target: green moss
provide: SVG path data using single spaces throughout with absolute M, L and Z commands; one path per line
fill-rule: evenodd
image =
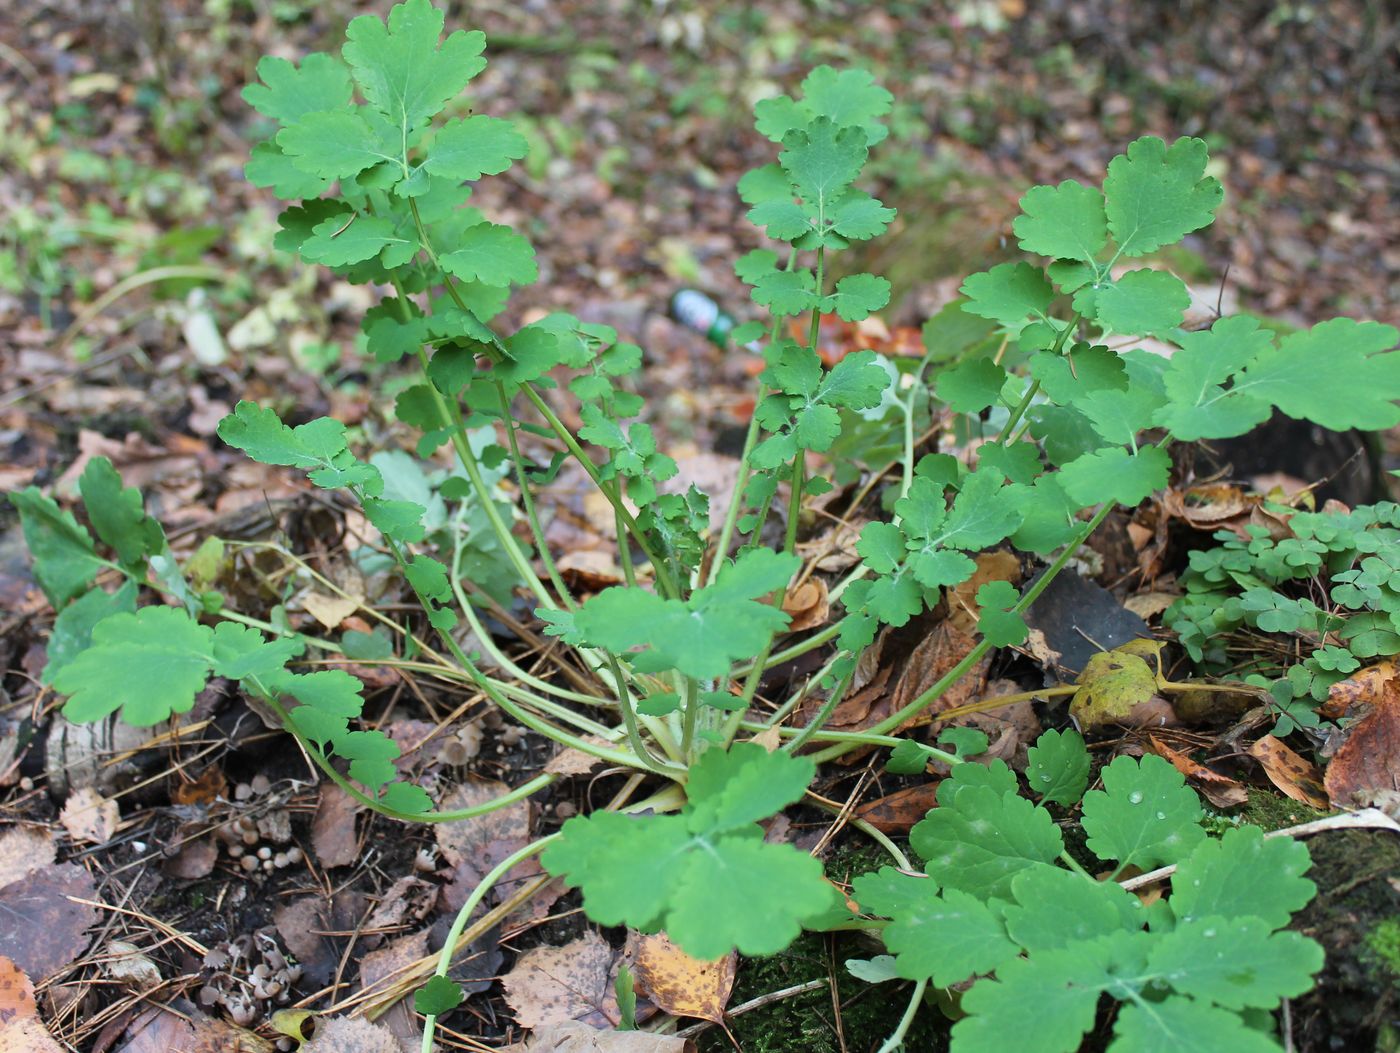
M 1365 938 L 1366 945 L 1377 964 L 1385 968 L 1396 978 L 1400 978 L 1400 914 L 1381 921 Z
M 1281 795 L 1265 791 L 1249 789 L 1247 802 L 1241 813 L 1241 819 L 1245 822 L 1257 825 L 1268 831 L 1297 825 L 1325 817 L 1326 813 Z
M 806 933 L 784 953 L 766 958 L 741 960 L 736 986 L 730 1001 L 730 1008 L 755 998 L 814 980 L 836 979 L 840 1026 L 838 1034 L 836 1009 L 829 985 L 790 997 L 733 1018 L 729 1024 L 736 1044 L 745 1053 L 840 1053 L 845 1050 L 876 1050 L 895 1029 L 908 1004 L 913 984 L 898 982 L 868 985 L 849 975 L 844 964 L 848 958 L 866 958 L 883 952 L 880 947 L 856 935 Z M 906 1037 L 905 1049 L 940 1053 L 947 1048 L 948 1021 L 936 1007 L 923 1005 Z M 718 1028 L 702 1034 L 698 1045 L 702 1053 L 724 1053 L 735 1048 Z

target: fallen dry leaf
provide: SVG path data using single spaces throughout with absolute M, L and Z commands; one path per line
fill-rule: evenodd
M 84 787 L 70 795 L 59 816 L 59 821 L 75 841 L 98 844 L 102 844 L 110 840 L 115 833 L 120 819 L 117 801 L 106 798 L 90 787 Z
M 1331 686 L 1326 700 L 1319 708 L 1318 713 L 1328 719 L 1336 720 L 1348 715 L 1356 715 L 1359 707 L 1372 704 L 1382 695 L 1385 684 L 1400 675 L 1400 667 L 1394 659 L 1387 659 L 1374 665 L 1364 668 L 1345 680 Z
M 44 1028 L 39 1018 L 33 985 L 29 977 L 8 958 L 0 957 L 0 1053 L 61 1053 L 61 1049 Z
M 724 1021 L 724 1010 L 735 982 L 738 955 L 734 951 L 717 961 L 699 961 L 686 954 L 663 933 L 637 937 L 632 948 L 632 961 L 638 991 L 662 1010 L 674 1016 L 696 1017 L 718 1023 Z
M 339 1017 L 326 1020 L 318 1020 L 313 1038 L 301 1046 L 299 1053 L 402 1053 L 402 1048 L 392 1032 L 361 1018 L 351 1017 Z
M 138 991 L 145 991 L 160 985 L 162 978 L 158 966 L 135 945 L 127 942 L 114 940 L 108 944 L 104 957 L 104 968 L 108 976 L 119 984 L 131 987 Z
M 219 856 L 218 844 L 199 823 L 188 823 L 177 829 L 174 841 L 174 854 L 167 857 L 162 864 L 162 870 L 169 876 L 185 880 L 197 880 L 207 876 L 213 871 Z
M 603 759 L 571 747 L 564 747 L 545 764 L 545 772 L 566 776 L 587 774 L 604 763 Z M 586 736 L 584 740 L 594 744 L 611 746 L 613 744 L 597 736 Z
M 976 570 L 970 579 L 949 590 L 947 594 L 948 622 L 956 629 L 965 634 L 974 633 L 980 613 L 975 597 L 981 586 L 992 581 L 1010 581 L 1013 585 L 1019 583 L 1021 576 L 1020 559 L 1013 553 L 1005 549 L 976 556 Z
M 321 787 L 319 800 L 312 826 L 311 840 L 317 858 L 323 867 L 349 866 L 359 858 L 359 846 L 355 818 L 362 806 L 338 786 L 328 783 Z
M 343 621 L 356 611 L 361 604 L 353 598 L 347 598 L 310 591 L 301 596 L 302 609 L 328 630 L 337 630 Z
M 87 945 L 85 930 L 96 921 L 97 911 L 84 903 L 74 903 L 72 898 L 91 900 L 97 895 L 93 878 L 85 869 L 70 863 L 49 865 L 33 871 L 19 881 L 0 889 L 0 916 L 6 920 L 0 927 L 0 954 L 10 958 L 31 977 L 47 978 L 79 957 Z
M 180 781 L 170 790 L 173 803 L 183 805 L 208 805 L 226 794 L 228 787 L 227 779 L 222 770 L 216 765 L 211 765 L 192 781 Z
M 530 806 L 527 801 L 520 801 L 473 818 L 440 823 L 435 826 L 436 839 L 444 857 L 457 873 L 454 884 L 467 883 L 467 891 L 496 864 L 527 843 L 531 827 Z M 440 801 L 440 810 L 448 811 L 481 805 L 509 792 L 509 787 L 498 781 L 472 779 L 457 786 Z
M 1330 806 L 1320 770 L 1274 736 L 1266 735 L 1251 745 L 1248 751 L 1260 764 L 1270 781 L 1281 791 L 1291 798 L 1319 810 L 1328 810 Z
M 532 1029 L 576 1020 L 600 1027 L 615 1027 L 619 1017 L 614 986 L 618 957 L 611 946 L 595 932 L 589 931 L 584 937 L 561 946 L 539 946 L 521 955 L 512 970 L 502 978 L 505 994 L 520 1026 Z
M 1148 735 L 1148 741 L 1152 751 L 1168 761 L 1191 782 L 1193 786 L 1217 808 L 1226 809 L 1243 805 L 1248 799 L 1247 789 L 1235 779 L 1217 772 L 1173 748 L 1156 735 Z
M 28 827 L 14 826 L 0 833 L 0 888 L 17 881 L 32 871 L 53 863 L 56 857 L 56 847 L 51 834 L 46 830 Z
M 362 993 L 378 989 L 382 993 L 404 977 L 404 970 L 428 955 L 428 931 L 425 929 L 394 941 L 379 949 L 366 954 L 361 962 L 360 981 Z M 378 1023 L 392 1033 L 405 1049 L 421 1046 L 421 1030 L 407 994 L 376 1019 Z
M 801 585 L 785 594 L 781 608 L 792 618 L 786 631 L 795 632 L 821 627 L 829 620 L 830 606 L 827 584 L 820 578 L 810 578 Z
M 689 1053 L 695 1048 L 692 1041 L 672 1035 L 665 1035 L 644 1031 L 599 1030 L 584 1024 L 571 1021 L 537 1028 L 526 1042 L 503 1047 L 502 1053 Z
M 936 806 L 936 793 L 938 782 L 932 781 L 902 789 L 886 796 L 862 804 L 854 812 L 855 817 L 869 823 L 885 834 L 904 835 L 917 823 L 922 820 L 930 809 Z
M 1350 808 L 1373 803 L 1372 796 L 1400 790 L 1400 681 L 1390 680 L 1370 712 L 1349 729 L 1346 739 L 1330 760 L 1325 777 L 1325 787 L 1332 805 L 1339 808 Z
M 1125 649 L 1094 653 L 1076 680 L 1080 687 L 1070 701 L 1069 712 L 1085 732 L 1109 726 L 1143 727 L 1158 726 L 1174 721 L 1174 713 L 1169 703 L 1159 695 L 1156 672 L 1146 659 Z

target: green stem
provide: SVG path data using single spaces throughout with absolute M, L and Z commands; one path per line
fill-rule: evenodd
M 529 844 L 507 857 L 490 870 L 472 892 L 457 913 L 438 958 L 435 975 L 446 977 L 451 966 L 452 960 L 458 949 L 457 945 L 471 916 L 489 891 L 512 869 L 521 862 L 542 851 L 560 835 L 554 834 Z M 422 1053 L 433 1053 L 437 1017 L 430 1014 L 425 1016 L 423 1037 L 421 1047 Z
M 985 637 L 975 645 L 969 653 L 932 686 L 909 703 L 869 729 L 871 734 L 882 734 L 897 728 L 938 699 L 982 659 L 993 646 Z M 1017 613 L 1023 613 L 1066 566 L 1080 547 L 1116 506 L 1115 502 L 1108 502 L 1085 524 L 1035 584 L 1022 595 L 1013 609 Z M 819 764 L 849 752 L 852 747 L 837 744 L 809 756 Z
M 607 659 L 618 687 L 619 703 L 629 742 L 634 753 L 652 770 L 659 774 L 674 777 L 678 769 L 662 763 L 654 757 L 642 738 L 637 716 L 630 692 L 627 687 L 623 671 L 616 657 L 608 652 Z
M 522 502 L 537 550 L 549 578 L 566 609 L 573 610 L 577 606 L 560 573 L 549 549 L 526 472 L 524 460 L 518 442 L 515 423 L 510 414 L 509 399 L 503 383 L 497 379 L 496 385 L 502 409 L 502 419 L 506 429 L 511 455 L 515 465 Z
M 682 732 L 680 747 L 683 757 L 690 758 L 694 744 L 695 735 L 698 725 L 700 708 L 698 682 L 692 677 L 686 677 Z
M 807 726 L 800 731 L 794 738 L 783 747 L 785 751 L 794 753 L 807 743 L 816 733 L 820 731 L 837 708 L 854 675 L 855 667 L 853 662 L 850 669 L 837 683 L 820 709 Z

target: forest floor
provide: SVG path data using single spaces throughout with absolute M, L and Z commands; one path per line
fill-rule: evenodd
M 1400 323 L 1400 19 L 1386 3 L 1149 3 L 995 0 L 875 5 L 827 0 L 739 3 L 530 0 L 513 5 L 454 4 L 448 23 L 487 31 L 489 67 L 472 85 L 476 111 L 516 120 L 531 141 L 528 159 L 484 185 L 475 205 L 531 238 L 542 276 L 513 299 L 510 322 L 558 308 L 613 327 L 646 350 L 644 383 L 671 451 L 701 485 L 733 480 L 732 437 L 751 411 L 752 355 L 716 347 L 670 320 L 666 305 L 680 287 L 703 288 L 742 320 L 753 309 L 730 267 L 759 242 L 733 186 L 772 152 L 748 119 L 753 100 L 793 88 L 814 64 L 862 65 L 895 94 L 891 136 L 872 167 L 877 193 L 901 215 L 892 235 L 850 261 L 894 282 L 883 330 L 844 331 L 837 342 L 874 341 L 897 352 L 971 273 L 1010 257 L 1009 222 L 1026 186 L 1101 175 L 1105 162 L 1141 134 L 1203 136 L 1228 195 L 1216 224 L 1171 261 L 1205 302 L 1298 325 L 1337 315 Z M 262 120 L 238 98 L 259 57 L 334 48 L 347 18 L 382 6 L 342 0 L 136 0 L 116 5 L 54 0 L 0 21 L 0 491 L 39 485 L 68 500 L 88 459 L 109 456 L 186 557 L 205 536 L 269 542 L 353 592 L 348 558 L 357 524 L 286 471 L 252 464 L 217 440 L 215 426 L 241 397 L 271 403 L 298 419 L 328 413 L 390 443 L 395 371 L 365 355 L 358 325 L 370 295 L 271 250 L 278 203 L 241 177 Z M 16 516 L 0 506 L 0 906 L 17 881 L 67 900 L 25 923 L 48 946 L 29 971 L 54 1038 L 84 1053 L 233 1048 L 199 1029 L 200 994 L 255 963 L 295 959 L 301 975 L 286 1001 L 321 1013 L 361 1007 L 395 970 L 437 948 L 480 863 L 615 792 L 619 777 L 579 778 L 490 824 L 434 831 L 371 820 L 313 778 L 294 745 L 214 686 L 178 728 L 146 732 L 66 726 L 39 680 L 52 615 L 34 584 Z M 1355 830 L 1313 842 L 1319 897 L 1297 923 L 1330 952 L 1321 987 L 1291 1009 L 1297 1050 L 1394 1050 L 1400 959 L 1400 848 L 1392 834 Z M 780 957 L 741 964 L 730 1005 L 792 991 L 728 1022 L 745 1053 L 875 1049 L 902 1012 L 905 993 L 858 983 L 841 964 L 866 949 L 811 934 Z M 362 663 L 378 725 L 400 742 L 415 778 L 469 795 L 520 782 L 549 760 L 541 744 L 457 688 Z M 604 992 L 622 952 L 588 930 L 574 900 L 558 889 L 515 912 L 472 949 L 468 1003 L 446 1021 L 446 1049 L 504 1045 L 558 992 L 498 983 L 532 947 L 578 941 L 575 985 Z M 1161 592 L 1218 525 L 1147 508 L 1110 525 L 1099 574 L 1117 600 Z M 1313 819 L 1327 802 L 1316 785 L 1273 781 L 1216 727 L 1180 728 L 1164 741 L 1205 759 L 1232 813 L 1274 829 Z M 1365 472 L 1365 444 L 1324 452 L 1266 440 L 1238 450 L 1237 492 L 1328 481 L 1327 495 L 1356 503 L 1383 496 L 1394 436 Z M 220 585 L 240 612 L 330 631 L 369 630 L 269 552 Z M 823 792 L 902 833 L 929 803 L 923 788 L 863 764 L 823 777 Z M 556 540 L 584 551 L 611 528 L 565 492 Z M 255 1002 L 238 1049 L 268 1050 L 273 997 Z M 980 671 L 980 683 L 1039 682 L 1035 663 L 1016 656 Z M 930 1007 L 910 1034 L 910 1049 L 944 1049 L 947 1026 Z M 415 1018 L 403 1001 L 378 1020 L 411 1051 Z M 827 872 L 855 871 L 860 841 L 836 837 Z M 792 836 L 806 846 L 831 837 L 830 820 L 815 813 Z M 241 822 L 251 844 L 237 859 L 211 830 Z M 926 680 L 947 656 L 927 653 L 899 676 Z M 240 860 L 263 847 L 281 864 L 248 872 Z M 731 1047 L 714 1027 L 700 1040 L 711 1050 Z M 1134 539 L 1142 529 L 1163 541 L 1148 554 Z M 1041 711 L 1027 708 L 1017 719 L 1038 731 Z

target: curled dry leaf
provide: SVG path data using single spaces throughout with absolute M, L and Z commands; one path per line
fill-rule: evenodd
M 1162 613 L 1180 598 L 1179 594 L 1165 591 L 1149 591 L 1129 597 L 1124 601 L 1123 606 L 1146 621 Z
M 1190 780 L 1194 788 L 1208 799 L 1213 806 L 1222 809 L 1237 807 L 1246 803 L 1248 796 L 1246 788 L 1235 779 L 1215 771 L 1184 753 L 1173 748 L 1157 735 L 1149 735 L 1148 740 L 1152 751 L 1165 759 Z
M 822 578 L 810 578 L 784 595 L 782 610 L 792 618 L 786 631 L 795 632 L 821 627 L 829 620 L 830 608 L 827 585 Z
M 1257 760 L 1274 786 L 1291 798 L 1319 810 L 1328 810 L 1330 806 L 1320 770 L 1273 735 L 1265 735 L 1250 746 L 1248 753 Z
M 1229 529 L 1243 537 L 1249 537 L 1245 530 L 1251 511 L 1262 502 L 1260 495 L 1247 495 L 1238 487 L 1223 483 L 1209 483 L 1178 490 L 1168 490 L 1162 495 L 1161 503 L 1167 514 L 1199 530 Z
M 737 953 L 733 951 L 717 961 L 701 961 L 688 956 L 663 933 L 635 937 L 632 948 L 633 967 L 638 991 L 665 1012 L 675 1016 L 695 1017 L 721 1024 L 724 1019 L 724 1010 L 734 985 L 737 965 Z
M 501 979 L 506 997 L 522 1027 L 535 1028 L 577 1020 L 601 1028 L 615 1026 L 619 1019 L 614 983 L 619 960 L 611 946 L 591 929 L 585 936 L 562 946 L 539 946 L 521 955 L 513 969 Z
M 124 941 L 112 941 L 108 944 L 104 957 L 104 969 L 108 976 L 119 984 L 130 987 L 138 991 L 146 991 L 159 985 L 163 980 L 158 966 L 135 945 Z
M 1346 739 L 1333 756 L 1326 771 L 1325 787 L 1332 805 L 1339 808 L 1352 808 L 1378 803 L 1378 796 L 1392 793 L 1400 788 L 1400 681 L 1392 680 L 1386 683 L 1384 691 L 1369 713 L 1350 728 Z
M 110 840 L 115 833 L 120 820 L 119 808 L 116 800 L 105 798 L 90 786 L 72 792 L 59 815 L 60 822 L 75 841 L 88 843 L 101 844 Z
M 39 1019 L 33 984 L 28 976 L 8 958 L 0 957 L 0 1053 L 61 1053 L 61 1049 L 48 1034 Z
M 1331 686 L 1326 700 L 1318 710 L 1319 714 L 1328 719 L 1336 720 L 1348 715 L 1359 715 L 1358 710 L 1362 707 L 1371 705 L 1381 696 L 1386 683 L 1400 676 L 1400 668 L 1395 659 L 1387 659 L 1359 671 L 1350 677 Z
M 87 944 L 85 930 L 96 921 L 96 909 L 79 900 L 93 900 L 96 895 L 95 883 L 87 870 L 70 863 L 46 865 L 0 890 L 0 916 L 6 920 L 0 927 L 0 952 L 33 977 L 47 978 L 69 964 L 82 954 Z
M 444 891 L 444 900 L 450 909 L 458 909 L 472 890 L 490 869 L 528 842 L 532 823 L 529 802 L 523 800 L 474 818 L 438 823 L 434 833 L 443 856 L 453 869 L 453 881 Z M 501 782 L 472 779 L 456 787 L 442 799 L 440 807 L 445 811 L 480 805 L 506 794 L 510 788 Z
M 374 991 L 381 996 L 405 976 L 405 970 L 428 955 L 428 931 L 425 929 L 394 941 L 379 949 L 366 954 L 361 962 L 360 983 L 362 991 Z M 404 1049 L 416 1049 L 421 1043 L 421 1032 L 409 998 L 412 988 L 407 986 L 404 997 L 396 1002 L 377 1018 L 378 1022 L 393 1034 Z
M 691 1041 L 672 1035 L 665 1035 L 644 1031 L 599 1030 L 584 1024 L 572 1021 L 537 1028 L 526 1042 L 504 1047 L 501 1053 L 692 1053 L 694 1045 Z

